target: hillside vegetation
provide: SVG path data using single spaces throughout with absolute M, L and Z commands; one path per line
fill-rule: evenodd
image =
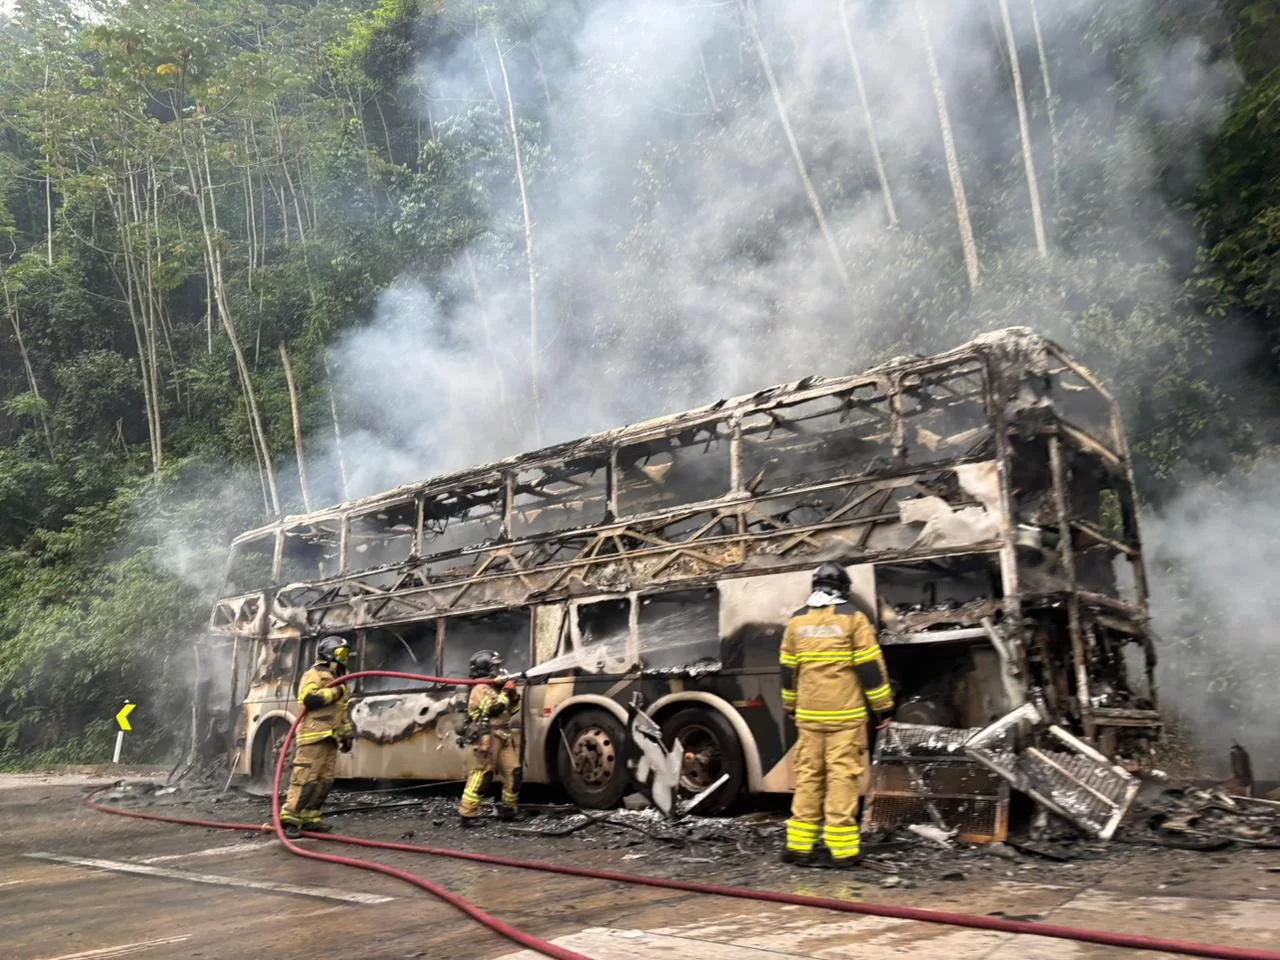
M 105 759 L 119 700 L 139 700 L 137 752 L 163 758 L 183 739 L 198 636 L 229 535 L 271 518 L 426 474 L 811 372 L 845 374 L 893 354 L 939 350 L 993 327 L 1026 323 L 1061 341 L 1108 380 L 1124 407 L 1143 497 L 1158 512 L 1189 483 L 1248 473 L 1272 443 L 1280 327 L 1280 1 L 1038 0 L 633 1 L 521 0 L 490 5 L 459 1 L 19 0 L 0 20 L 0 764 Z M 1206 625 L 1182 620 L 1189 645 Z M 1215 686 L 1231 710 L 1234 682 Z

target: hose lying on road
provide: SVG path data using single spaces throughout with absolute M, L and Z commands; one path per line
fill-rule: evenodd
M 306 832 L 307 838 L 369 848 L 446 857 L 485 864 L 724 897 L 776 903 L 857 914 L 1092 943 L 1108 946 L 1227 960 L 1280 960 L 1280 953 L 1252 948 L 1222 946 L 1051 924 L 845 900 L 623 873 L 611 870 L 523 860 L 507 857 L 338 835 Z M 287 751 L 297 725 L 295 720 L 277 759 L 273 805 L 273 823 L 277 836 L 291 852 L 304 857 L 384 873 L 432 893 L 501 935 L 547 956 L 568 960 L 588 960 L 580 955 L 518 930 L 428 880 L 381 864 L 302 849 L 284 837 L 279 810 L 279 787 Z M 186 825 L 266 833 L 264 825 L 222 822 L 167 816 L 108 807 L 92 800 L 104 787 L 88 794 L 84 803 L 97 811 L 130 817 Z M 365 676 L 392 677 L 432 683 L 473 684 L 478 681 L 464 681 L 381 671 L 367 671 L 344 676 L 343 681 Z

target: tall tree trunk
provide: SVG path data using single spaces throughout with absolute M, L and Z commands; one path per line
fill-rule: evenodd
M 851 29 L 846 4 L 848 0 L 836 0 L 841 22 L 843 36 L 866 126 L 867 133 L 876 171 L 880 184 L 890 227 L 897 225 L 898 221 L 890 187 L 880 152 L 868 99 L 858 59 L 854 48 Z
M 384 142 L 387 153 L 387 160 L 388 164 L 395 164 L 389 133 L 389 128 L 376 91 L 372 97 L 384 134 Z
M 702 43 L 698 41 L 697 48 L 700 72 L 704 82 L 709 104 L 713 112 L 719 112 L 719 107 L 706 62 Z
M 140 194 L 137 182 L 138 174 L 130 173 L 126 182 L 133 214 L 132 228 L 142 230 L 143 253 L 135 273 L 138 290 L 141 322 L 147 351 L 156 466 L 157 471 L 163 460 L 163 436 L 161 420 L 162 387 L 159 372 L 158 296 L 155 287 L 150 214 L 142 197 L 150 197 L 150 182 L 146 194 Z M 149 164 L 145 173 L 151 178 L 151 169 Z M 136 253 L 136 248 L 131 239 L 131 252 Z
M 38 383 L 22 334 L 16 294 L 12 293 L 9 287 L 3 264 L 0 262 L 0 289 L 3 293 L 5 310 L 11 324 L 30 392 L 38 401 L 42 401 Z M 56 459 L 46 412 L 41 408 L 38 419 L 45 439 L 51 462 Z
M 212 181 L 204 179 L 209 170 L 207 143 L 201 129 L 195 145 L 201 148 L 201 157 L 192 157 L 193 146 L 188 144 L 183 121 L 179 118 L 179 139 L 201 225 L 213 302 L 232 349 L 249 415 L 249 432 L 259 463 L 260 473 L 268 498 L 267 508 L 276 516 L 280 515 L 280 504 L 271 456 L 249 369 L 239 342 L 232 313 L 226 292 L 221 248 L 222 240 L 218 226 L 216 200 L 212 193 Z
M 549 85 L 536 39 L 532 30 L 530 32 L 530 49 L 533 57 L 538 78 L 544 94 L 545 100 L 549 108 L 552 104 L 552 96 L 550 92 Z
M 533 241 L 533 230 L 516 115 L 503 54 L 496 33 L 492 37 L 500 68 L 506 100 L 509 130 L 512 141 L 517 180 L 521 199 L 529 289 L 529 356 L 535 439 L 538 446 L 542 444 L 540 371 L 537 280 Z
M 513 440 L 519 440 L 519 432 L 509 400 L 506 381 L 502 366 L 498 358 L 492 337 L 489 314 L 485 308 L 472 253 L 468 246 L 464 254 L 473 293 L 480 316 L 483 336 L 492 365 L 499 392 L 499 397 L 504 417 L 511 431 Z
M 279 350 L 289 395 L 295 451 L 299 473 L 299 484 L 304 507 L 308 513 L 312 510 L 305 463 L 297 392 L 290 361 L 285 345 L 282 341 L 279 346 Z
M 821 201 L 809 176 L 773 70 L 757 26 L 757 14 L 752 0 L 738 0 L 745 23 L 751 36 L 755 52 L 771 92 L 775 106 L 798 176 L 824 239 L 834 267 L 846 291 L 852 295 L 851 282 L 835 238 L 829 227 Z
M 332 424 L 335 441 L 335 452 L 339 471 L 340 489 L 339 493 L 340 499 L 345 501 L 349 496 L 349 484 L 343 448 L 343 439 L 337 407 L 335 386 L 327 352 L 322 351 L 321 355 L 328 391 Z
M 292 203 L 297 224 L 300 245 L 306 243 L 306 231 L 297 189 L 290 171 L 284 148 L 283 133 L 279 118 L 278 111 L 273 103 L 272 112 L 275 128 L 277 148 L 277 158 L 282 170 Z M 282 191 L 282 207 L 283 205 L 283 189 Z M 287 218 L 287 212 L 283 215 Z
M 928 69 L 936 103 L 948 173 L 952 189 L 965 264 L 971 288 L 976 288 L 979 282 L 980 274 L 975 241 L 946 102 L 944 90 L 926 18 L 919 0 L 913 0 L 925 48 Z
M 1061 167 L 1059 149 L 1059 139 L 1056 121 L 1056 106 L 1053 94 L 1048 62 L 1035 0 L 1028 0 L 1036 41 L 1046 105 L 1046 112 L 1050 134 L 1052 175 L 1052 186 L 1055 211 L 1060 201 L 1060 185 Z
M 123 162 L 116 174 L 128 196 L 123 195 L 112 189 L 108 191 L 108 199 L 120 238 L 124 278 L 121 285 L 135 338 L 140 377 L 142 382 L 145 418 L 147 425 L 153 473 L 159 470 L 161 463 L 161 451 L 156 430 L 156 399 L 153 393 L 153 386 L 156 381 L 151 372 L 151 352 L 146 331 L 147 326 L 145 312 L 148 306 L 140 274 L 140 267 L 134 245 L 134 221 L 129 214 L 137 211 L 133 204 L 133 174 Z M 127 144 L 126 138 L 122 136 L 121 141 Z
M 257 263 L 257 241 L 256 218 L 252 186 L 252 178 L 250 170 L 246 167 L 242 186 L 245 204 L 245 220 L 248 234 L 249 254 L 246 270 L 247 290 L 252 296 L 254 274 Z
M 1038 252 L 1043 259 L 1048 256 L 1047 245 L 1042 214 L 1041 203 L 1032 147 L 1023 85 L 1017 48 L 1007 0 L 998 0 L 1006 40 L 1009 50 L 1009 59 L 1015 96 L 1024 166 L 1030 199 L 1033 227 Z
M 47 257 L 47 265 L 51 267 L 53 263 L 53 215 L 51 177 L 51 171 L 46 166 L 46 172 L 44 180 L 46 211 Z M 47 97 L 49 85 L 49 68 L 46 63 L 44 77 L 44 91 Z M 50 130 L 46 121 L 45 130 L 45 140 L 47 144 L 50 139 Z M 50 144 L 50 156 L 52 153 L 52 144 Z M 47 102 L 44 107 L 47 111 Z

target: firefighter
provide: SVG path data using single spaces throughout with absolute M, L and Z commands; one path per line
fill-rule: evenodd
M 515 820 L 521 778 L 519 728 L 516 712 L 520 697 L 515 679 L 502 679 L 500 675 L 503 659 L 499 651 L 487 650 L 475 653 L 470 660 L 469 675 L 472 679 L 491 678 L 494 682 L 474 685 L 468 699 L 466 740 L 472 744 L 473 758 L 459 808 L 462 828 L 476 827 L 481 822 L 478 816 L 486 776 L 492 774 L 502 786 L 499 817 L 504 820 Z
M 348 692 L 346 683 L 325 687 L 333 680 L 345 674 L 349 651 L 347 641 L 340 636 L 328 636 L 318 641 L 315 664 L 303 674 L 297 701 L 307 710 L 295 734 L 296 746 L 288 794 L 281 812 L 285 835 L 292 839 L 300 838 L 302 829 L 326 833 L 331 828 L 321 823 L 321 808 L 333 783 L 337 751 L 350 752 L 353 740 L 353 730 L 348 715 Z
M 873 629 L 866 616 L 850 602 L 851 582 L 842 565 L 824 562 L 812 575 L 812 592 L 805 607 L 793 614 L 785 630 L 780 651 L 783 709 L 795 719 L 798 737 L 794 766 L 795 789 L 782 860 L 788 863 L 842 868 L 853 866 L 860 852 L 861 840 L 856 816 L 859 800 L 867 785 L 868 712 L 863 698 L 885 723 L 894 706 L 886 666 Z M 826 860 L 814 851 L 820 837 L 827 852 Z

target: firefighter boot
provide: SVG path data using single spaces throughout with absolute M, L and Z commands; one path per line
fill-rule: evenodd
M 474 829 L 483 826 L 484 821 L 478 816 L 460 816 L 460 827 L 463 829 Z
M 849 870 L 858 867 L 859 859 L 858 855 L 839 857 L 834 857 L 828 848 L 815 849 L 812 865 L 820 869 L 841 870 Z
M 498 819 L 505 822 L 511 822 L 519 820 L 519 815 L 518 808 L 514 805 L 509 805 L 503 804 L 498 807 Z
M 783 847 L 779 858 L 782 863 L 792 865 L 807 867 L 815 866 L 814 856 L 812 852 L 803 853 Z
M 299 824 L 292 822 L 285 822 L 283 825 L 283 832 L 285 837 L 290 840 L 297 840 L 302 839 L 302 829 Z

